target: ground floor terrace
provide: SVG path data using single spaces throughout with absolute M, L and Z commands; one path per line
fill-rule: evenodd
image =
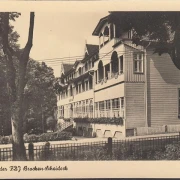
M 84 118 L 84 117 L 95 118 L 107 117 L 108 118 L 116 117 L 116 118 L 120 117 L 124 118 L 124 97 L 120 97 L 118 98 L 110 99 L 102 101 L 94 102 L 94 100 L 92 99 L 88 99 L 71 103 L 63 105 L 58 106 L 58 119 L 61 118 Z

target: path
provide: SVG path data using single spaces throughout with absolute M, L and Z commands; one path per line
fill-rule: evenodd
M 50 141 L 50 144 L 54 145 L 57 144 L 66 144 L 77 143 L 75 144 L 82 143 L 89 143 L 93 142 L 106 141 L 107 143 L 107 138 L 92 138 L 78 137 L 74 137 L 78 140 L 74 140 L 58 141 Z M 170 136 L 179 135 L 179 133 L 173 133 L 169 134 L 160 134 L 152 135 L 140 136 L 124 137 L 120 138 L 116 139 L 118 138 L 114 138 L 112 139 L 121 140 L 130 140 L 142 138 L 148 138 L 159 137 Z M 12 144 L 1 144 L 0 146 L 0 150 L 2 148 L 8 148 L 12 147 Z M 34 143 L 34 146 L 41 146 L 45 144 L 47 142 L 38 142 Z M 25 147 L 28 147 L 28 144 L 30 143 L 25 143 Z

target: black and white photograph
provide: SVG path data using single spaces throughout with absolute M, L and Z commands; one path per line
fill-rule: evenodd
M 28 172 L 26 171 L 48 171 L 52 173 L 56 171 L 69 171 L 66 162 L 77 163 L 99 162 L 103 163 L 124 162 L 160 162 L 180 160 L 180 10 L 152 9 L 148 10 L 141 8 L 128 9 L 128 3 L 122 8 L 119 2 L 114 3 L 101 1 L 95 3 L 87 2 L 49 3 L 49 10 L 47 2 L 37 8 L 35 2 L 31 10 L 27 7 L 0 11 L 0 162 L 13 164 L 7 168 L 0 165 L 0 171 Z M 26 165 L 21 166 L 16 163 L 14 167 L 15 162 L 26 162 Z M 38 163 L 37 166 L 28 166 L 29 163 Z

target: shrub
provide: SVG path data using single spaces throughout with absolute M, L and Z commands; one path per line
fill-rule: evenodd
M 32 134 L 36 134 L 37 135 L 42 133 L 42 129 L 38 128 L 33 128 L 35 129 L 31 129 L 28 133 L 29 135 Z
M 53 132 L 51 133 L 44 133 L 40 135 L 31 134 L 33 135 L 24 134 L 24 141 L 29 143 L 30 142 L 42 142 L 51 141 L 66 140 L 70 140 L 72 137 L 72 133 L 70 132 Z
M 1 136 L 0 139 L 0 143 L 3 144 L 8 144 L 12 142 L 10 137 L 8 136 Z
M 38 136 L 34 134 L 29 135 L 27 137 L 27 134 L 24 138 L 24 142 L 27 142 L 25 143 L 29 142 L 28 143 L 31 142 L 38 142 Z
M 163 152 L 159 152 L 161 151 L 156 152 L 154 156 L 154 159 L 159 160 L 180 160 L 180 142 L 176 143 L 170 144 L 165 147 L 165 151 Z

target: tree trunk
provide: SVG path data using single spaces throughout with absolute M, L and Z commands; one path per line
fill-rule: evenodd
M 12 138 L 13 156 L 13 160 L 16 161 L 22 161 L 27 160 L 26 157 L 26 152 L 23 139 L 23 105 L 23 92 L 20 92 L 19 96 L 17 96 L 16 102 L 12 105 L 11 110 L 11 115 L 12 133 Z
M 19 62 L 19 72 L 17 78 L 17 82 L 19 83 L 16 83 L 16 75 L 14 66 L 13 61 L 13 53 L 10 48 L 9 45 L 8 35 L 9 31 L 9 13 L 4 13 L 3 22 L 4 20 L 4 29 L 2 39 L 3 37 L 3 49 L 4 53 L 6 56 L 6 62 L 8 74 L 8 81 L 10 92 L 9 94 L 11 98 L 11 117 L 12 131 L 12 135 L 13 143 L 12 141 L 13 149 L 13 160 L 20 160 L 18 161 L 26 160 L 26 151 L 24 146 L 23 135 L 23 119 L 24 115 L 23 110 L 24 92 L 24 88 L 27 82 L 25 78 L 26 76 L 26 71 L 27 65 L 29 58 L 29 54 L 32 47 L 33 36 L 34 22 L 34 12 L 30 12 L 30 22 L 28 40 L 26 45 L 19 57 L 18 56 Z
M 12 125 L 12 133 L 13 143 L 12 141 L 13 149 L 13 160 L 15 161 L 19 160 L 17 161 L 22 161 L 27 160 L 26 157 L 26 152 L 24 144 L 23 137 L 22 124 L 19 123 L 19 119 L 13 119 L 12 117 L 11 121 Z M 13 117 L 17 117 L 15 116 L 17 115 L 13 116 Z

